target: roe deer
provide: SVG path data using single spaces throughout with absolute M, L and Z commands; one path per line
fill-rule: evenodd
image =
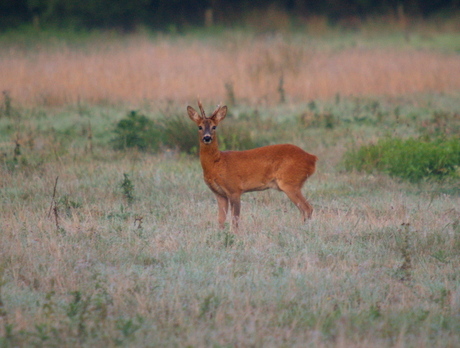
M 240 197 L 245 192 L 266 190 L 271 188 L 283 191 L 300 210 L 304 221 L 312 215 L 313 209 L 301 192 L 301 188 L 309 176 L 315 172 L 315 165 L 317 157 L 306 152 L 297 146 L 289 144 L 272 145 L 243 151 L 219 151 L 216 133 L 216 127 L 225 117 L 227 113 L 227 106 L 217 107 L 210 117 L 206 117 L 202 104 L 198 101 L 201 115 L 190 106 L 187 107 L 188 116 L 198 125 L 200 144 L 200 159 L 203 170 L 204 180 L 216 197 L 218 205 L 218 218 L 219 226 L 223 228 L 227 216 L 229 202 L 231 206 L 233 227 L 237 232 L 240 212 Z

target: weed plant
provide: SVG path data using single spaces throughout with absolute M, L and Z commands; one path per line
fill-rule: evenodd
M 123 180 L 120 186 L 123 192 L 123 194 L 129 204 L 132 204 L 135 198 L 134 193 L 134 186 L 132 182 L 129 178 L 129 174 L 123 173 Z

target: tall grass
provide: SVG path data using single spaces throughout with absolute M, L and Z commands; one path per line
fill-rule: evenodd
M 111 142 L 118 121 L 127 115 L 121 107 L 86 108 L 82 105 L 64 109 L 11 110 L 14 117 L 1 117 L 0 197 L 2 242 L 0 249 L 0 343 L 5 346 L 118 346 L 179 345 L 304 346 L 327 347 L 331 346 L 388 347 L 397 345 L 456 346 L 460 342 L 458 317 L 460 289 L 457 266 L 460 243 L 458 192 L 442 184 L 423 183 L 415 187 L 378 174 L 368 175 L 340 171 L 341 154 L 354 143 L 366 143 L 402 123 L 405 135 L 428 131 L 442 110 L 459 111 L 458 97 L 422 97 L 396 103 L 387 99 L 345 99 L 258 109 L 251 126 L 256 135 L 269 131 L 274 142 L 290 141 L 319 156 L 318 169 L 303 189 L 315 208 L 314 219 L 304 226 L 295 207 L 279 192 L 269 191 L 243 195 L 241 234 L 217 230 L 216 205 L 212 194 L 203 182 L 198 158 L 168 151 L 155 154 L 133 151 L 112 151 Z M 236 108 L 226 123 L 249 122 L 254 112 L 250 107 Z M 87 117 L 91 119 L 93 150 L 88 150 Z M 322 123 L 321 114 L 331 115 Z M 274 112 L 285 115 L 276 119 Z
M 222 101 L 228 98 L 228 85 L 232 86 L 232 98 L 240 102 L 263 104 L 272 104 L 280 101 L 279 86 L 283 81 L 283 97 L 296 101 L 331 97 L 335 95 L 390 95 L 395 96 L 405 93 L 431 91 L 442 92 L 460 88 L 460 59 L 457 54 L 453 54 L 407 48 L 374 48 L 349 45 L 342 49 L 315 45 L 308 37 L 274 36 L 255 36 L 229 33 L 219 39 L 200 40 L 193 36 L 171 40 L 167 38 L 150 39 L 146 36 L 138 35 L 126 38 L 122 41 L 110 40 L 94 40 L 81 47 L 74 47 L 68 44 L 38 46 L 34 49 L 23 50 L 20 46 L 8 45 L 0 51 L 0 90 L 7 90 L 12 98 L 22 105 L 61 105 L 80 102 L 98 103 L 123 101 L 138 104 L 144 101 L 171 100 L 184 103 L 195 99 L 198 93 L 203 100 Z

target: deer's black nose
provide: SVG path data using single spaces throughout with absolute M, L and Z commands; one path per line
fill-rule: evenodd
M 212 141 L 212 137 L 209 135 L 207 135 L 202 138 L 204 143 L 208 144 Z

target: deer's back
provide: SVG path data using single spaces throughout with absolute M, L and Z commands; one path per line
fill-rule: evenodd
M 287 144 L 280 144 L 278 145 L 272 145 L 244 151 L 225 151 L 221 153 L 221 159 L 220 163 L 216 164 L 215 170 L 211 173 L 205 173 L 205 178 L 208 177 L 208 181 L 212 181 L 217 185 L 226 187 L 229 191 L 238 190 L 245 192 L 249 191 L 262 190 L 270 188 L 277 188 L 280 181 L 294 185 L 302 186 L 306 179 L 314 173 L 317 157 L 308 153 L 295 145 Z

